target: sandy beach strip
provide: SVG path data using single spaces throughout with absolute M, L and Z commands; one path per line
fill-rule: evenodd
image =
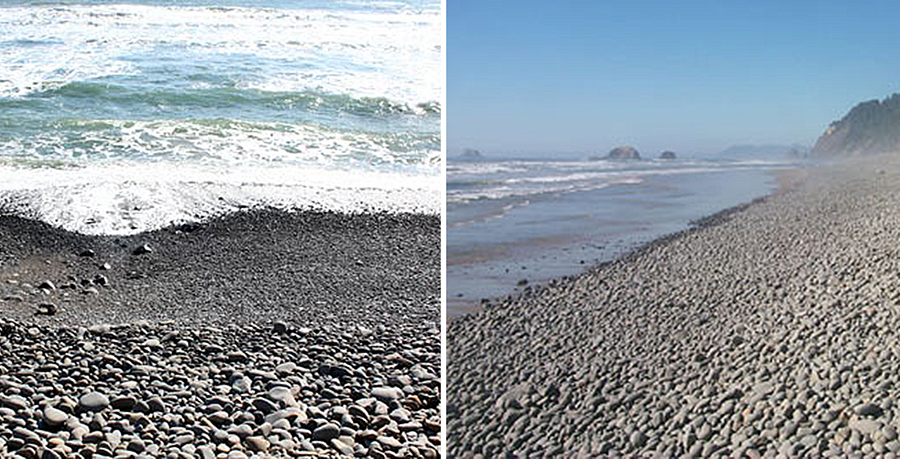
M 134 236 L 87 236 L 70 233 L 36 221 L 5 215 L 0 218 L 0 452 L 5 457 L 138 457 L 209 458 L 342 456 L 395 457 L 437 457 L 440 446 L 440 217 L 432 215 L 375 213 L 357 214 L 305 211 L 247 210 L 199 224 L 180 225 Z
M 453 457 L 496 457 L 506 453 L 519 457 L 577 456 L 748 457 L 838 456 L 900 453 L 900 407 L 896 403 L 900 376 L 900 160 L 887 156 L 786 172 L 777 194 L 716 214 L 693 229 L 669 236 L 587 273 L 538 286 L 520 297 L 492 302 L 483 311 L 450 322 L 448 330 L 448 454 Z

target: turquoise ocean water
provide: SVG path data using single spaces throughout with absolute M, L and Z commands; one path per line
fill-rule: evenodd
M 217 1 L 6 1 L 0 5 L 0 204 L 4 209 L 40 219 L 68 229 L 93 234 L 131 233 L 257 205 L 349 211 L 373 210 L 438 212 L 440 208 L 441 27 L 440 2 L 435 0 L 373 1 Z

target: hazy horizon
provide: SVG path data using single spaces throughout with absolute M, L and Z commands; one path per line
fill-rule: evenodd
M 461 0 L 447 3 L 447 153 L 452 158 L 468 147 L 496 156 L 580 155 L 604 153 L 615 146 L 630 145 L 653 156 L 666 149 L 690 155 L 709 155 L 735 145 L 799 144 L 810 148 L 825 128 L 859 102 L 886 97 L 900 89 L 891 76 L 900 73 L 900 53 L 892 44 L 892 20 L 900 5 L 878 3 L 879 8 L 845 8 L 846 4 L 810 2 L 785 4 L 768 1 L 746 4 L 693 1 L 675 8 L 658 1 L 619 3 L 572 2 L 564 6 L 527 0 L 514 3 Z
M 450 145 L 447 151 L 449 160 L 458 159 L 465 150 L 475 150 L 486 159 L 537 159 L 554 157 L 560 159 L 575 159 L 606 155 L 613 148 L 621 146 L 632 146 L 636 148 L 643 158 L 652 159 L 657 157 L 664 151 L 673 151 L 680 157 L 713 157 L 721 155 L 731 148 L 742 147 L 753 147 L 762 148 L 774 146 L 788 148 L 804 148 L 811 149 L 812 144 L 806 145 L 795 143 L 774 144 L 770 143 L 746 143 L 740 144 L 727 145 L 722 148 L 706 151 L 688 150 L 676 150 L 668 148 L 660 149 L 643 149 L 636 145 L 625 144 L 611 145 L 605 149 L 601 147 L 591 150 L 534 150 L 528 151 L 506 150 L 489 150 L 474 148 L 470 146 L 466 146 L 455 149 Z

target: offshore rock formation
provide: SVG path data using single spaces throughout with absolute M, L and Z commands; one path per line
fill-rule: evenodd
M 468 148 L 463 150 L 463 152 L 459 155 L 458 159 L 465 161 L 480 161 L 484 159 L 483 155 L 477 150 Z
M 641 158 L 639 153 L 634 147 L 628 146 L 621 146 L 615 148 L 610 151 L 604 159 L 617 160 L 640 160 Z

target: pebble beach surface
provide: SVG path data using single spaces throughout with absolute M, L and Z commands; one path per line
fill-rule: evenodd
M 378 457 L 439 457 L 440 438 L 440 219 L 435 216 L 407 214 L 354 214 L 250 210 L 199 224 L 182 225 L 132 236 L 82 236 L 19 217 L 0 216 L 0 456 L 31 459 L 76 458 L 129 458 Z
M 518 297 L 492 302 L 481 311 L 450 322 L 448 330 L 448 454 L 452 457 L 594 457 L 598 456 L 657 457 L 895 457 L 900 451 L 900 159 L 877 157 L 840 164 L 814 167 L 782 173 L 782 189 L 767 198 L 707 218 L 692 229 L 658 241 L 584 274 L 538 286 Z

